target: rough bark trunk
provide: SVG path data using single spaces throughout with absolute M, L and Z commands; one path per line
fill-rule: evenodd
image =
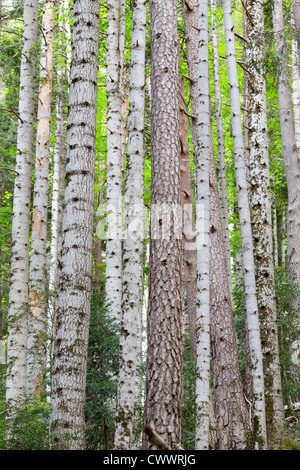
M 150 239 L 148 331 L 148 355 L 146 386 L 145 423 L 155 429 L 170 447 L 181 444 L 182 438 L 181 422 L 182 418 L 182 326 L 181 271 L 181 251 L 180 168 L 179 127 L 179 66 L 178 61 L 177 2 L 173 0 L 150 0 L 151 24 L 151 49 L 152 59 L 151 82 L 152 94 L 151 105 L 152 163 L 151 194 L 151 216 Z M 144 435 L 144 448 L 152 448 Z
M 87 357 L 92 269 L 93 225 L 94 180 L 95 164 L 96 114 L 98 75 L 99 27 L 100 17 L 100 2 L 93 0 L 75 0 L 73 7 L 72 57 L 71 62 L 69 97 L 69 114 L 67 136 L 68 147 L 66 173 L 65 208 L 63 219 L 62 235 L 63 239 L 62 247 L 60 287 L 58 301 L 57 323 L 54 347 L 54 357 L 52 375 L 52 404 L 51 427 L 54 445 L 56 449 L 80 450 L 85 448 L 85 398 Z
M 54 24 L 53 1 L 45 1 L 42 19 L 42 36 L 41 65 L 37 121 L 37 129 L 34 185 L 32 231 L 30 269 L 30 289 L 29 293 L 30 303 L 30 311 L 28 323 L 28 339 L 27 392 L 39 396 L 43 389 L 43 381 L 46 364 L 46 338 L 47 324 L 45 290 L 46 280 L 46 259 L 47 237 L 49 160 L 50 142 L 50 131 L 52 84 L 53 56 L 53 30 Z
M 181 156 L 180 171 L 181 169 L 181 199 L 183 223 L 183 234 L 182 238 L 183 244 L 183 278 L 185 286 L 187 304 L 189 333 L 191 350 L 192 361 L 196 356 L 196 306 L 197 284 L 197 253 L 194 248 L 195 240 L 195 230 L 193 200 L 193 191 L 191 179 L 188 139 L 187 119 L 186 112 L 186 104 L 184 98 L 184 85 L 183 80 L 180 80 L 180 134 Z
M 36 71 L 35 66 L 37 31 L 37 0 L 24 0 L 23 27 L 23 40 L 21 64 L 19 108 L 19 118 L 17 144 L 16 169 L 17 173 L 15 180 L 12 224 L 11 261 L 11 279 L 9 298 L 8 323 L 7 364 L 6 395 L 7 402 L 16 398 L 26 391 L 27 369 L 28 304 L 28 280 L 29 244 L 30 204 L 33 135 L 34 113 L 35 78 Z
M 118 450 L 127 450 L 132 448 L 132 433 L 136 385 L 136 371 L 138 347 L 138 326 L 140 319 L 141 288 L 143 261 L 143 248 L 144 226 L 143 220 L 144 206 L 144 138 L 145 116 L 145 54 L 146 32 L 146 5 L 145 0 L 135 0 L 133 4 L 131 62 L 130 97 L 130 105 L 128 123 L 128 137 L 125 194 L 125 205 L 126 209 L 125 228 L 126 233 L 123 251 L 122 311 L 120 335 L 120 354 L 115 436 L 114 447 Z
M 213 144 L 211 142 L 210 171 L 210 235 L 211 239 L 210 260 L 210 290 L 211 336 L 212 368 L 213 372 L 217 437 L 217 450 L 244 450 L 247 446 L 247 435 L 249 431 L 248 413 L 244 396 L 239 364 L 233 320 L 233 312 L 226 268 L 226 253 L 224 249 L 224 242 L 220 203 L 213 148 Z
M 281 442 L 281 433 L 284 426 L 284 416 L 279 355 L 276 300 L 274 272 L 272 232 L 272 223 L 269 158 L 268 147 L 266 99 L 265 70 L 264 18 L 263 7 L 261 0 L 248 0 L 247 5 L 251 14 L 251 19 L 248 23 L 248 35 L 247 64 L 249 87 L 248 115 L 249 119 L 249 150 L 251 193 L 251 209 L 252 229 L 254 244 L 254 254 L 259 318 L 263 360 L 265 392 L 268 448 L 275 449 L 279 447 Z
M 226 165 L 225 164 L 225 145 L 223 125 L 220 79 L 218 43 L 218 38 L 215 29 L 215 21 L 214 14 L 216 7 L 215 0 L 211 0 L 212 14 L 212 34 L 213 56 L 214 91 L 216 123 L 217 129 L 218 166 L 219 171 L 220 203 L 222 222 L 224 241 L 224 247 L 226 254 L 226 263 L 228 279 L 228 283 L 232 305 L 233 305 L 232 283 L 231 254 L 229 238 L 228 208 L 227 193 Z
M 259 324 L 257 298 L 256 294 L 255 271 L 250 211 L 248 196 L 246 171 L 244 158 L 243 137 L 241 122 L 240 100 L 235 50 L 234 27 L 232 17 L 231 4 L 230 0 L 223 0 L 223 9 L 225 30 L 227 61 L 231 106 L 231 116 L 237 189 L 238 195 L 238 203 L 241 231 L 245 288 L 245 298 L 247 326 L 249 337 L 249 346 L 251 359 L 254 406 L 255 432 L 256 448 L 266 448 L 266 432 L 265 409 L 264 386 L 262 355 Z

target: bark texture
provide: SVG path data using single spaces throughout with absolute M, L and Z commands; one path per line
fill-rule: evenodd
M 7 361 L 6 398 L 8 402 L 26 391 L 27 367 L 28 305 L 28 281 L 29 247 L 30 203 L 33 135 L 34 111 L 35 77 L 36 70 L 35 66 L 37 31 L 37 0 L 25 0 L 23 18 L 23 39 L 20 78 L 19 117 L 17 144 L 16 167 L 16 175 L 14 189 L 11 253 L 11 280 L 9 297 Z
M 181 178 L 181 198 L 182 212 L 183 232 L 182 236 L 183 246 L 183 280 L 185 285 L 187 309 L 188 313 L 188 330 L 191 347 L 191 355 L 193 360 L 195 359 L 197 346 L 196 335 L 196 307 L 197 285 L 197 252 L 195 249 L 195 229 L 193 199 L 193 191 L 191 178 L 188 135 L 186 109 L 186 104 L 184 98 L 184 84 L 182 78 L 180 81 L 180 136 L 181 160 L 180 164 Z
M 209 413 L 210 391 L 210 229 L 209 225 L 210 215 L 209 163 L 210 155 L 210 145 L 209 141 L 210 131 L 209 73 L 208 50 L 208 0 L 200 0 L 198 6 L 198 131 L 196 176 L 196 232 L 197 254 L 197 351 L 196 374 L 196 433 L 195 442 L 196 450 L 209 450 Z
M 182 416 L 182 327 L 183 321 L 181 291 L 181 227 L 179 222 L 181 217 L 180 202 L 180 159 L 179 136 L 179 88 L 177 14 L 177 2 L 173 0 L 150 0 L 151 24 L 151 49 L 152 59 L 151 82 L 152 93 L 151 104 L 152 162 L 151 195 L 151 219 L 149 273 L 148 343 L 148 353 L 145 413 L 145 424 L 156 430 L 159 435 L 172 447 L 182 442 L 181 422 Z M 143 448 L 153 448 L 144 436 Z M 164 228 L 170 229 L 168 233 L 164 233 Z M 164 225 L 169 217 L 169 226 Z
M 216 6 L 214 0 L 211 1 L 212 13 L 212 34 L 213 56 L 214 93 L 217 134 L 218 162 L 220 194 L 220 204 L 224 242 L 224 247 L 226 254 L 226 266 L 228 278 L 228 284 L 230 291 L 231 301 L 233 306 L 232 287 L 231 253 L 230 247 L 229 236 L 228 210 L 227 189 L 226 167 L 225 160 L 225 145 L 223 124 L 221 95 L 219 63 L 218 38 L 215 29 L 215 21 L 214 14 Z
M 239 366 L 236 340 L 233 322 L 233 316 L 229 282 L 226 269 L 226 252 L 224 248 L 224 241 L 222 220 L 216 171 L 213 148 L 213 144 L 211 141 L 210 172 L 210 235 L 211 239 L 210 258 L 210 285 L 211 341 L 212 363 L 214 386 L 214 394 L 217 435 L 217 450 L 245 450 L 247 446 L 247 437 L 249 429 L 248 413 L 243 391 L 243 386 Z
M 108 233 L 106 241 L 106 302 L 110 309 L 111 315 L 120 322 L 121 316 L 122 280 L 122 255 L 121 232 L 122 176 L 122 136 L 121 127 L 122 99 L 121 92 L 123 60 L 122 61 L 123 53 L 120 47 L 119 25 L 120 15 L 120 5 L 119 0 L 108 0 L 107 5 L 107 81 L 107 171 L 106 175 L 107 181 L 106 187 L 107 201 L 107 231 Z M 121 44 L 123 37 L 121 33 Z
M 287 180 L 288 194 L 287 229 L 288 248 L 287 251 L 287 265 L 290 270 L 295 273 L 298 285 L 300 285 L 300 232 L 299 228 L 300 222 L 300 187 L 299 182 L 300 178 L 299 157 L 296 143 L 291 98 L 291 94 L 289 82 L 288 62 L 287 49 L 284 30 L 284 20 L 281 0 L 274 0 L 273 9 L 273 24 L 275 44 L 275 50 L 278 61 L 278 85 L 279 107 L 283 155 Z
M 30 311 L 28 323 L 28 355 L 27 390 L 29 394 L 41 395 L 43 387 L 42 383 L 45 372 L 46 360 L 46 335 L 47 325 L 45 291 L 46 279 L 47 220 L 48 214 L 48 188 L 49 166 L 50 134 L 53 58 L 53 28 L 54 24 L 53 1 L 45 1 L 42 19 L 42 35 L 41 66 L 38 107 L 34 186 L 32 231 L 30 270 Z
M 247 6 L 251 12 L 251 19 L 248 23 L 248 35 L 247 64 L 249 87 L 249 152 L 251 191 L 251 209 L 252 229 L 254 245 L 254 256 L 256 271 L 256 281 L 261 340 L 263 357 L 268 448 L 275 449 L 279 447 L 281 442 L 281 434 L 284 424 L 284 417 L 279 356 L 276 301 L 274 271 L 272 233 L 272 222 L 268 144 L 266 102 L 265 70 L 264 17 L 262 2 L 258 0 L 248 0 Z
M 96 125 L 96 107 L 97 99 L 100 2 L 93 0 L 75 0 L 73 8 L 73 28 L 69 99 L 69 114 L 67 136 L 68 147 L 66 171 L 65 209 L 63 217 L 61 271 L 52 377 L 52 406 L 51 427 L 55 449 L 63 449 L 80 450 L 85 448 L 85 397 L 87 354 L 90 308 L 93 237 L 93 215 Z
M 118 450 L 127 450 L 132 448 L 132 432 L 134 407 L 136 392 L 136 372 L 140 315 L 142 271 L 143 265 L 143 245 L 144 225 L 143 221 L 144 203 L 144 138 L 145 116 L 145 54 L 146 32 L 146 0 L 135 0 L 133 3 L 131 61 L 130 98 L 130 103 L 128 123 L 128 136 L 125 199 L 126 214 L 125 225 L 126 234 L 124 242 L 123 255 L 122 309 L 120 336 L 120 355 L 116 420 L 115 438 L 114 447 Z
M 258 311 L 256 291 L 254 258 L 250 211 L 248 196 L 247 180 L 244 156 L 243 137 L 241 122 L 240 100 L 235 50 L 234 27 L 232 17 L 231 4 L 230 0 L 223 0 L 223 8 L 225 31 L 228 74 L 230 92 L 231 108 L 231 117 L 234 152 L 237 192 L 238 194 L 238 206 L 241 230 L 245 292 L 246 317 L 247 331 L 249 342 L 249 349 L 251 361 L 251 367 L 253 391 L 253 402 L 255 427 L 256 448 L 266 448 L 266 431 L 264 385 L 262 355 Z

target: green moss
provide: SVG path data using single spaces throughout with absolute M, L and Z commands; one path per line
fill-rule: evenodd
M 281 450 L 300 450 L 300 443 L 298 442 L 292 438 L 290 437 L 288 437 L 284 439 L 282 446 L 280 449 Z

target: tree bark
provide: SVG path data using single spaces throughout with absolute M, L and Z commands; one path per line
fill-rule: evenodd
M 278 83 L 279 109 L 284 163 L 287 181 L 288 195 L 287 228 L 287 265 L 290 272 L 295 274 L 297 283 L 300 287 L 300 232 L 299 228 L 300 220 L 300 192 L 299 181 L 300 177 L 299 154 L 296 143 L 289 79 L 289 71 L 287 49 L 284 30 L 284 20 L 281 0 L 274 0 L 273 7 L 273 23 L 275 46 L 275 51 L 278 63 Z
M 100 4 L 99 0 L 75 0 L 73 7 L 73 19 L 72 52 L 69 95 L 69 114 L 67 136 L 68 147 L 66 173 L 65 208 L 63 217 L 61 271 L 58 305 L 56 335 L 54 345 L 54 357 L 52 375 L 52 404 L 51 427 L 55 449 L 81 450 L 85 448 L 85 398 L 87 355 L 89 324 L 92 271 L 94 185 L 96 124 L 96 108 L 97 98 Z
M 182 78 L 180 81 L 180 98 L 179 102 L 180 108 L 180 134 L 181 156 L 180 171 L 181 169 L 181 199 L 183 223 L 183 233 L 182 237 L 183 245 L 183 278 L 185 286 L 187 303 L 189 333 L 191 348 L 191 355 L 193 361 L 196 357 L 196 350 L 197 346 L 196 333 L 196 307 L 197 285 L 197 252 L 194 247 L 195 243 L 195 227 L 193 201 L 193 191 L 191 179 L 188 139 L 188 135 L 186 109 L 186 104 L 184 98 L 184 84 Z
M 211 345 L 213 378 L 214 382 L 215 410 L 217 434 L 217 450 L 245 450 L 247 446 L 247 435 L 249 431 L 248 413 L 244 396 L 239 364 L 233 320 L 233 312 L 226 268 L 226 253 L 224 246 L 223 230 L 220 203 L 213 148 L 213 144 L 211 141 L 210 172 L 210 235 L 211 239 L 210 260 L 210 281 Z
M 27 392 L 32 395 L 40 396 L 43 389 L 43 381 L 46 363 L 46 336 L 47 326 L 45 293 L 46 277 L 47 222 L 48 214 L 48 189 L 49 167 L 50 133 L 53 57 L 53 30 L 54 24 L 53 1 L 45 1 L 42 20 L 42 39 L 40 83 L 38 105 L 36 147 L 32 228 L 30 271 L 30 289 L 29 293 L 30 303 L 30 311 L 28 323 L 28 349 Z
M 197 254 L 197 352 L 196 375 L 196 435 L 195 442 L 196 450 L 209 450 L 209 412 L 210 390 L 210 226 L 210 200 L 209 177 L 210 143 L 209 144 L 210 125 L 209 78 L 208 45 L 208 0 L 199 1 L 198 8 L 198 126 L 196 181 L 196 232 Z
M 217 134 L 218 162 L 220 194 L 220 203 L 222 222 L 224 241 L 224 247 L 226 254 L 226 266 L 228 278 L 228 283 L 232 305 L 233 305 L 232 283 L 231 254 L 229 236 L 228 208 L 227 191 L 226 165 L 225 162 L 225 143 L 223 126 L 222 107 L 221 96 L 219 63 L 218 38 L 215 29 L 215 21 L 214 14 L 216 7 L 215 0 L 211 0 L 212 18 L 212 34 L 213 56 L 214 91 Z
M 261 340 L 263 357 L 268 448 L 275 449 L 281 445 L 281 433 L 284 426 L 284 415 L 279 357 L 276 298 L 275 288 L 272 235 L 272 221 L 269 160 L 267 126 L 265 68 L 264 19 L 263 6 L 261 0 L 248 0 L 247 5 L 251 14 L 251 21 L 248 21 L 248 35 L 247 64 L 249 87 L 248 115 L 249 119 L 249 150 L 251 193 L 251 210 L 252 230 L 254 242 L 254 256 L 256 272 L 256 281 Z
M 178 56 L 179 50 L 177 26 L 177 2 L 173 0 L 150 0 L 151 26 L 151 52 L 152 58 L 151 81 L 152 94 L 151 103 L 152 163 L 151 192 L 151 215 L 150 238 L 148 330 L 148 355 L 146 385 L 145 424 L 155 429 L 171 448 L 182 441 L 181 423 L 182 419 L 182 325 L 183 321 L 181 291 L 181 227 L 179 221 L 181 217 L 180 202 L 180 159 L 179 136 L 179 71 Z M 143 448 L 153 448 L 144 436 Z
M 130 97 L 130 105 L 128 123 L 128 138 L 125 192 L 125 229 L 126 233 L 123 252 L 122 311 L 120 337 L 120 354 L 115 437 L 114 446 L 116 450 L 127 450 L 132 448 L 132 433 L 136 385 L 136 371 L 138 347 L 138 326 L 140 319 L 141 288 L 143 263 L 143 248 L 144 226 L 143 220 L 144 206 L 144 138 L 145 116 L 145 56 L 146 34 L 146 0 L 135 0 L 133 4 L 131 62 Z
M 122 100 L 121 93 L 122 67 L 119 32 L 120 8 L 119 0 L 108 0 L 107 5 L 107 54 L 106 58 L 107 64 L 107 171 L 106 177 L 107 179 L 106 189 L 107 199 L 107 228 L 106 251 L 106 302 L 110 310 L 111 316 L 120 322 L 121 316 L 122 276 L 122 254 L 121 231 L 122 167 L 122 150 L 121 127 Z
M 34 114 L 35 76 L 36 70 L 35 65 L 37 33 L 37 13 L 38 9 L 37 0 L 24 0 L 23 27 L 23 40 L 20 79 L 19 114 L 18 135 L 17 140 L 16 175 L 14 189 L 13 214 L 12 223 L 11 261 L 10 272 L 11 272 L 8 317 L 7 371 L 6 386 L 6 396 L 7 404 L 12 400 L 17 398 L 26 391 L 27 369 L 28 306 L 28 281 L 29 247 L 30 203 L 33 135 Z
M 255 277 L 255 271 L 250 211 L 248 196 L 246 171 L 244 158 L 243 137 L 241 122 L 240 99 L 235 52 L 234 26 L 232 19 L 231 3 L 230 0 L 223 0 L 223 9 L 225 30 L 227 61 L 231 106 L 231 116 L 237 189 L 238 197 L 238 205 L 241 230 L 245 292 L 246 318 L 249 337 L 249 345 L 252 370 L 251 368 L 253 389 L 256 448 L 266 448 L 266 431 L 264 385 L 262 355 L 259 324 Z

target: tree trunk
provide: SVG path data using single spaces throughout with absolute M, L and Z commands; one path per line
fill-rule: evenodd
M 232 305 L 233 305 L 232 282 L 231 259 L 231 254 L 229 238 L 228 208 L 227 193 L 226 165 L 225 164 L 225 145 L 223 125 L 222 111 L 219 64 L 218 39 L 215 29 L 215 21 L 214 14 L 216 7 L 215 0 L 211 0 L 212 14 L 212 34 L 213 56 L 214 91 L 215 95 L 215 108 L 217 132 L 218 163 L 219 175 L 220 197 L 220 203 L 222 222 L 224 241 L 224 247 L 226 254 L 226 263 L 228 279 L 228 283 Z
M 51 425 L 54 447 L 60 449 L 81 450 L 85 448 L 85 398 L 87 355 L 90 308 L 92 265 L 94 181 L 95 163 L 96 118 L 100 9 L 100 2 L 93 0 L 74 0 L 73 12 L 72 57 L 71 64 L 69 98 L 69 113 L 67 137 L 68 147 L 66 173 L 65 208 L 63 217 L 61 271 L 58 305 L 56 335 L 54 345 L 54 357 L 52 375 L 52 408 Z
M 125 205 L 126 209 L 125 228 L 126 234 L 124 242 L 123 263 L 123 274 L 122 311 L 120 335 L 120 355 L 115 437 L 114 446 L 116 450 L 127 450 L 132 448 L 132 432 L 136 382 L 136 371 L 138 347 L 138 326 L 140 319 L 141 288 L 143 261 L 143 247 L 144 225 L 143 221 L 144 205 L 144 138 L 145 116 L 145 53 L 146 31 L 146 5 L 145 0 L 135 0 L 133 4 L 131 64 L 130 97 L 130 104 L 128 124 L 128 138 L 125 195 Z
M 198 149 L 196 173 L 196 232 L 197 254 L 197 353 L 196 378 L 196 450 L 209 450 L 209 408 L 210 386 L 210 229 L 209 225 L 210 211 L 209 169 L 210 149 L 209 137 L 210 133 L 209 73 L 208 52 L 208 0 L 199 1 L 198 12 L 198 113 Z
M 120 49 L 119 34 L 119 25 L 120 5 L 119 0 L 107 0 L 107 54 L 106 58 L 107 64 L 107 171 L 106 177 L 107 179 L 106 189 L 107 199 L 107 228 L 106 251 L 106 302 L 110 310 L 111 316 L 120 322 L 121 316 L 122 276 L 122 254 L 121 231 L 122 177 L 122 158 L 121 123 L 122 101 L 121 92 L 122 64 L 121 60 L 122 52 Z
M 35 76 L 36 71 L 35 67 L 37 31 L 37 15 L 38 7 L 37 0 L 24 0 L 23 27 L 23 40 L 21 64 L 19 108 L 19 118 L 17 144 L 16 169 L 17 173 L 15 179 L 12 226 L 11 259 L 11 279 L 9 298 L 8 323 L 7 363 L 6 396 L 7 402 L 18 397 L 26 391 L 27 369 L 28 307 L 28 281 L 29 247 L 30 207 L 33 134 L 34 114 Z
M 49 371 L 52 358 L 53 341 L 55 330 L 55 322 L 57 303 L 57 291 L 59 283 L 59 266 L 61 247 L 61 231 L 63 208 L 62 209 L 64 187 L 65 171 L 66 141 L 66 98 L 68 79 L 65 73 L 65 69 L 69 67 L 68 59 L 64 59 L 62 64 L 57 68 L 57 83 L 56 112 L 55 135 L 53 170 L 52 197 L 51 212 L 51 234 L 50 257 L 49 282 L 49 292 L 50 296 L 48 306 L 48 344 L 47 357 L 48 363 L 47 367 Z M 69 39 L 68 32 L 66 28 L 67 34 L 62 37 L 64 38 L 59 40 L 59 46 L 61 51 L 65 51 L 64 43 Z M 64 4 L 62 0 L 58 7 L 58 18 L 64 14 Z M 63 23 L 64 30 L 66 26 L 66 19 Z
M 182 78 L 180 81 L 180 134 L 181 156 L 180 171 L 181 169 L 181 199 L 183 223 L 183 233 L 182 237 L 183 245 L 183 277 L 186 293 L 188 317 L 189 334 L 191 347 L 191 355 L 193 361 L 196 356 L 197 341 L 196 340 L 196 306 L 197 284 L 197 252 L 195 249 L 195 227 L 193 201 L 193 191 L 191 179 L 188 139 L 187 119 L 186 112 L 186 104 L 184 98 L 184 84 Z
M 256 271 L 256 281 L 261 340 L 263 357 L 268 448 L 275 449 L 279 447 L 281 442 L 281 431 L 284 426 L 284 416 L 279 355 L 276 300 L 274 272 L 272 232 L 272 218 L 271 203 L 269 158 L 268 147 L 265 72 L 264 16 L 262 2 L 258 0 L 248 0 L 247 4 L 252 17 L 248 24 L 248 34 L 247 63 L 249 90 L 248 114 L 249 118 L 249 133 L 251 196 L 251 208 L 252 230 L 254 242 L 254 256 Z
M 296 41 L 292 39 L 292 76 L 293 80 L 292 85 L 292 95 L 294 116 L 295 136 L 297 147 L 299 153 L 300 145 L 300 87 L 299 64 L 298 47 Z
M 151 104 L 152 164 L 151 193 L 151 216 L 150 239 L 148 331 L 148 354 L 146 386 L 145 424 L 156 430 L 171 448 L 181 443 L 182 439 L 181 423 L 182 419 L 182 327 L 183 321 L 181 291 L 181 227 L 179 221 L 181 217 L 180 200 L 180 159 L 179 136 L 179 79 L 177 17 L 177 2 L 173 0 L 150 0 L 151 24 L 151 51 L 152 59 L 151 82 L 152 93 Z M 143 448 L 153 448 L 144 436 Z
M 243 386 L 240 371 L 233 320 L 232 306 L 226 266 L 226 252 L 224 248 L 224 242 L 219 193 L 212 141 L 211 144 L 210 169 L 210 235 L 211 239 L 210 262 L 211 342 L 213 377 L 214 381 L 215 410 L 217 434 L 217 450 L 244 450 L 247 446 L 247 434 L 249 426 L 247 409 L 243 391 Z
M 288 195 L 287 228 L 287 238 L 288 242 L 287 257 L 287 265 L 289 270 L 295 274 L 297 283 L 300 287 L 300 232 L 299 228 L 300 220 L 300 192 L 299 181 L 300 177 L 299 158 L 295 135 L 289 78 L 289 68 L 286 43 L 284 29 L 284 20 L 281 0 L 274 0 L 273 5 L 273 24 L 275 44 L 275 51 L 278 63 L 278 83 L 279 109 L 284 163 L 287 181 Z
M 39 396 L 43 389 L 43 380 L 46 363 L 46 329 L 47 331 L 45 288 L 46 284 L 46 258 L 47 236 L 48 200 L 48 188 L 51 108 L 52 86 L 53 54 L 53 28 L 54 24 L 53 1 L 45 1 L 42 22 L 42 40 L 40 81 L 38 105 L 36 146 L 33 207 L 30 271 L 30 289 L 29 293 L 30 303 L 30 311 L 28 325 L 28 349 L 27 392 Z
M 243 136 L 241 123 L 240 100 L 236 61 L 235 50 L 234 27 L 232 19 L 231 3 L 230 0 L 223 0 L 223 9 L 225 30 L 227 61 L 231 106 L 231 116 L 237 189 L 238 197 L 238 205 L 240 221 L 242 242 L 246 313 L 247 326 L 249 337 L 249 346 L 251 359 L 254 405 L 255 432 L 256 448 L 266 448 L 266 433 L 265 410 L 264 385 L 262 355 L 259 324 L 257 298 L 256 293 L 255 272 L 250 211 L 248 196 L 246 172 L 244 157 Z

